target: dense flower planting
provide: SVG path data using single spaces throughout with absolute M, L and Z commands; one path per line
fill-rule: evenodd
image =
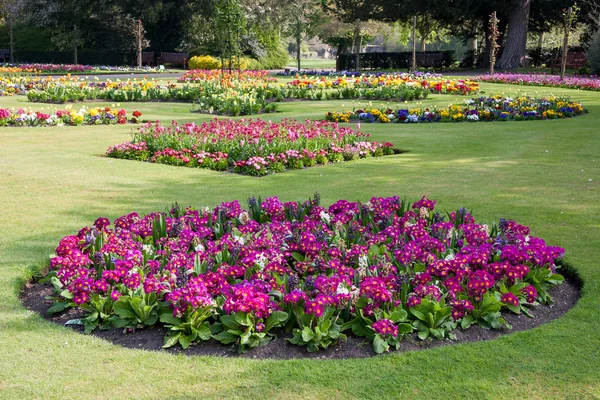
M 330 162 L 339 162 L 393 154 L 392 144 L 371 142 L 368 135 L 324 121 L 308 121 L 301 123 L 294 120 L 284 120 L 280 123 L 267 122 L 259 119 L 246 121 L 222 120 L 216 119 L 201 125 L 189 124 L 180 125 L 174 122 L 169 126 L 163 126 L 159 122 L 146 124 L 135 133 L 132 141 L 110 147 L 106 153 L 108 157 L 146 161 L 181 166 L 204 168 L 220 171 L 227 170 L 257 176 L 281 172 L 287 169 L 300 169 Z
M 76 112 L 69 107 L 65 110 L 47 111 L 35 111 L 23 109 L 6 109 L 0 108 L 0 126 L 53 126 L 76 125 L 96 125 L 117 124 L 136 123 L 141 122 L 142 113 L 139 111 L 134 111 L 131 116 L 128 116 L 126 110 L 107 107 L 101 108 L 82 108 Z
M 268 71 L 261 70 L 257 71 L 247 70 L 229 72 L 228 70 L 220 71 L 222 70 L 208 70 L 194 69 L 186 72 L 182 77 L 178 79 L 178 82 L 183 83 L 201 82 L 210 81 L 224 81 L 226 82 L 234 80 L 240 80 L 244 81 L 255 80 L 266 82 L 276 82 L 277 78 L 270 76 Z
M 448 80 L 441 77 L 436 77 L 425 75 L 416 75 L 404 73 L 398 74 L 387 74 L 374 76 L 344 77 L 333 79 L 322 77 L 318 79 L 307 79 L 306 77 L 292 81 L 288 85 L 305 88 L 326 89 L 336 88 L 348 93 L 338 98 L 357 98 L 361 97 L 383 99 L 387 98 L 404 100 L 403 96 L 396 95 L 394 91 L 402 90 L 408 88 L 419 88 L 437 94 L 450 94 L 465 95 L 475 93 L 479 91 L 479 84 L 470 80 Z M 415 98 L 423 97 L 419 92 Z M 358 92 L 353 95 L 353 91 Z
M 523 96 L 514 99 L 501 96 L 487 96 L 466 100 L 464 105 L 452 105 L 442 110 L 436 107 L 403 109 L 396 110 L 368 107 L 342 112 L 328 112 L 325 116 L 326 121 L 343 122 L 391 123 L 395 122 L 404 123 L 453 122 L 504 121 L 540 120 L 568 118 L 583 114 L 584 110 L 581 103 L 571 101 L 567 98 L 554 97 L 538 98 Z
M 235 116 L 274 112 L 277 108 L 277 103 L 289 99 L 319 100 L 328 99 L 374 99 L 396 101 L 405 101 L 425 98 L 431 93 L 466 94 L 479 90 L 478 84 L 470 81 L 452 81 L 420 75 L 399 74 L 395 75 L 365 76 L 354 78 L 346 78 L 313 80 L 299 79 L 287 84 L 274 83 L 274 79 L 263 71 L 246 71 L 239 73 L 223 74 L 219 71 L 204 71 L 198 70 L 190 72 L 183 80 L 187 83 L 181 84 L 160 84 L 154 80 L 142 79 L 114 80 L 101 81 L 77 78 L 69 75 L 59 78 L 48 78 L 17 76 L 0 78 L 0 95 L 26 94 L 31 102 L 60 103 L 99 99 L 115 101 L 171 101 L 194 102 L 196 112 Z
M 482 75 L 474 79 L 477 81 L 493 83 L 526 85 L 531 86 L 544 86 L 565 88 L 596 91 L 600 90 L 600 78 L 593 76 L 589 77 L 571 76 L 566 76 L 561 80 L 560 76 L 555 75 L 537 74 L 505 73 L 496 73 L 492 75 Z
M 77 64 L 50 64 L 32 63 L 30 64 L 5 64 L 0 67 L 0 73 L 78 73 L 98 71 L 131 72 L 148 72 L 159 71 L 159 69 L 154 67 L 141 67 L 143 68 L 127 66 L 96 66 Z
M 179 344 L 183 347 L 212 338 L 226 344 L 236 344 L 241 352 L 268 343 L 279 329 L 288 331 L 290 342 L 315 352 L 347 337 L 345 331 L 370 340 L 376 353 L 399 348 L 403 337 L 415 333 L 421 340 L 452 338 L 454 329 L 466 329 L 475 324 L 488 329 L 506 326 L 501 310 L 531 316 L 529 309 L 539 303 L 552 303 L 547 290 L 563 281 L 556 264 L 564 249 L 547 245 L 544 240 L 531 236 L 527 227 L 505 219 L 491 226 L 478 223 L 464 207 L 445 217 L 435 210 L 435 201 L 424 198 L 411 205 L 398 197 L 372 198 L 367 204 L 340 200 L 328 207 L 322 207 L 317 194 L 310 201 L 282 203 L 277 197 L 250 200 L 246 210 L 237 201 L 225 202 L 213 209 L 182 209 L 176 205 L 167 213 L 157 212 L 142 216 L 134 212 L 111 221 L 102 217 L 75 235 L 62 238 L 51 261 L 48 279 L 56 288 L 50 314 L 71 307 L 80 307 L 87 316 L 70 322 L 83 324 L 86 332 L 109 327 L 136 329 L 162 324 L 168 329 L 164 348 Z

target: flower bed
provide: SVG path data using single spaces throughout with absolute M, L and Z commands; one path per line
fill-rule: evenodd
M 409 88 L 418 89 L 436 94 L 449 94 L 466 95 L 475 93 L 479 91 L 479 84 L 471 80 L 451 80 L 435 77 L 402 73 L 371 76 L 351 77 L 353 78 L 342 77 L 334 79 L 330 79 L 323 77 L 319 79 L 297 79 L 287 84 L 291 86 L 308 89 L 330 89 L 335 88 L 344 93 L 338 97 L 327 97 L 330 98 L 357 98 L 394 99 L 404 100 L 404 96 L 396 94 L 393 91 L 403 91 Z M 418 94 L 415 98 L 422 98 L 422 94 Z
M 159 122 L 146 124 L 135 133 L 132 141 L 110 147 L 107 151 L 107 157 L 145 161 L 181 166 L 204 168 L 220 171 L 231 170 L 235 172 L 257 176 L 282 172 L 288 169 L 300 169 L 330 162 L 339 162 L 393 154 L 392 143 L 370 142 L 368 135 L 324 121 L 309 121 L 302 123 L 292 120 L 283 120 L 280 124 L 260 120 L 252 121 L 216 120 L 200 125 L 190 124 L 180 125 L 174 122 L 169 126 L 163 126 Z
M 77 64 L 53 64 L 31 63 L 25 64 L 5 64 L 0 67 L 0 73 L 80 73 L 98 71 L 127 72 L 156 72 L 160 71 L 158 67 L 141 67 L 143 68 L 127 66 L 96 66 Z
M 439 109 L 435 107 L 392 110 L 369 107 L 342 112 L 327 112 L 324 119 L 333 122 L 404 123 L 457 122 L 502 121 L 543 120 L 575 117 L 585 112 L 581 103 L 571 101 L 567 98 L 554 97 L 542 98 L 534 98 L 526 96 L 522 96 L 515 99 L 498 96 L 474 98 L 465 101 L 465 105 L 452 105 L 444 109 Z
M 239 72 L 235 71 L 231 72 L 218 70 L 204 70 L 196 69 L 187 71 L 182 77 L 178 79 L 178 82 L 183 83 L 188 83 L 212 81 L 230 81 L 234 80 L 249 81 L 276 82 L 277 78 L 270 76 L 268 71 L 260 70 L 256 71 L 248 70 L 243 70 Z
M 131 117 L 127 117 L 127 112 L 123 109 L 113 109 L 106 107 L 104 108 L 81 108 L 78 112 L 70 109 L 56 111 L 51 113 L 21 109 L 16 110 L 12 109 L 4 109 L 0 108 L 0 126 L 52 126 L 75 125 L 98 125 L 136 123 L 140 122 L 142 113 L 138 111 L 134 111 Z
M 529 228 L 504 219 L 490 227 L 477 223 L 469 212 L 462 208 L 445 217 L 434 210 L 435 202 L 424 197 L 412 206 L 398 197 L 374 198 L 364 204 L 341 200 L 327 208 L 321 206 L 317 195 L 304 203 L 282 203 L 278 198 L 250 199 L 247 211 L 236 201 L 223 203 L 212 210 L 174 207 L 168 213 L 128 214 L 111 221 L 99 217 L 92 226 L 83 228 L 78 234 L 62 238 L 51 261 L 48 279 L 55 288 L 53 303 L 48 312 L 53 314 L 74 306 L 83 309 L 88 315 L 68 323 L 84 325 L 85 332 L 114 327 L 132 330 L 161 324 L 168 330 L 163 347 L 180 345 L 184 348 L 212 338 L 225 344 L 236 344 L 241 352 L 268 343 L 281 328 L 291 332 L 290 342 L 316 352 L 346 338 L 347 332 L 368 339 L 377 353 L 400 348 L 404 336 L 416 334 L 420 340 L 454 338 L 454 330 L 477 325 L 490 330 L 508 326 L 500 311 L 532 316 L 529 310 L 539 303 L 550 304 L 549 288 L 564 281 L 555 264 L 565 250 L 545 244 L 544 240 L 529 235 Z
M 544 86 L 565 88 L 596 91 L 600 90 L 600 78 L 594 76 L 590 77 L 566 76 L 561 81 L 560 76 L 555 75 L 537 74 L 503 73 L 498 73 L 491 75 L 482 75 L 475 78 L 476 81 L 493 83 L 525 85 L 532 86 Z

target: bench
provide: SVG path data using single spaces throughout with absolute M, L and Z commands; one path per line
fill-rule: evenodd
M 443 53 L 416 53 L 416 66 L 419 67 L 439 69 L 441 72 L 443 68 Z M 412 65 L 412 55 L 408 59 L 408 66 Z
M 142 65 L 152 66 L 152 68 L 155 64 L 154 63 L 154 53 L 153 51 L 151 52 L 142 52 Z M 138 66 L 137 65 L 137 56 L 135 53 L 132 57 L 132 65 Z
M 0 49 L 0 59 L 2 59 L 4 63 L 5 63 L 9 62 L 10 58 L 10 50 L 8 49 Z
M 158 60 L 158 64 L 165 64 L 182 65 L 184 69 L 187 69 L 187 61 L 188 53 L 170 53 L 162 52 Z
M 566 69 L 571 68 L 575 70 L 579 69 L 580 67 L 584 66 L 587 61 L 587 58 L 584 52 L 568 52 L 567 55 L 566 65 Z M 551 74 L 553 74 L 555 68 L 558 68 L 560 71 L 562 58 L 556 58 L 551 60 Z

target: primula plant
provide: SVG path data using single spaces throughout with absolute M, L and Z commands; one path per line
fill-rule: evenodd
M 424 197 L 412 205 L 399 197 L 373 198 L 365 203 L 340 200 L 325 208 L 317 194 L 306 202 L 282 202 L 276 197 L 250 199 L 246 210 L 237 201 L 225 202 L 212 209 L 183 209 L 176 205 L 168 211 L 141 215 L 133 212 L 111 221 L 103 217 L 73 235 L 62 238 L 50 263 L 48 279 L 55 287 L 51 314 L 76 306 L 85 313 L 80 320 L 69 322 L 83 324 L 86 330 L 120 328 L 129 331 L 162 324 L 168 331 L 163 345 L 187 347 L 212 339 L 237 347 L 241 353 L 265 344 L 279 335 L 311 352 L 325 349 L 352 334 L 372 342 L 375 353 L 398 349 L 406 335 L 418 340 L 444 340 L 454 338 L 454 329 L 468 329 L 473 323 L 487 329 L 509 328 L 504 318 L 506 312 L 532 316 L 529 310 L 539 303 L 552 303 L 548 290 L 564 280 L 557 272 L 564 250 L 531 235 L 528 227 L 502 219 L 491 226 L 478 223 L 465 207 L 444 216 L 435 210 L 435 202 Z

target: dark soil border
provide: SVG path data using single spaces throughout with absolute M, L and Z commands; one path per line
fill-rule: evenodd
M 92 335 L 126 348 L 159 351 L 190 356 L 240 357 L 258 359 L 292 359 L 305 358 L 328 359 L 363 358 L 375 356 L 371 343 L 349 333 L 347 341 L 339 343 L 325 350 L 314 353 L 307 352 L 305 348 L 290 344 L 284 338 L 292 336 L 287 332 L 279 332 L 276 339 L 264 346 L 253 349 L 244 354 L 238 354 L 235 346 L 221 344 L 213 340 L 190 346 L 186 351 L 178 347 L 162 349 L 163 340 L 167 330 L 161 326 L 137 330 L 131 333 L 125 333 L 122 329 L 96 330 Z M 415 335 L 403 340 L 399 352 L 430 349 L 435 347 L 494 339 L 515 332 L 531 329 L 552 321 L 558 318 L 575 306 L 580 296 L 583 282 L 577 271 L 568 264 L 563 263 L 560 272 L 565 278 L 565 282 L 550 291 L 555 303 L 551 306 L 539 305 L 531 310 L 534 318 L 503 311 L 503 316 L 514 329 L 488 330 L 473 326 L 466 330 L 455 329 L 457 341 L 443 340 L 420 341 Z M 82 317 L 82 310 L 70 309 L 60 314 L 50 315 L 47 312 L 51 302 L 44 298 L 52 293 L 52 284 L 33 282 L 26 284 L 20 294 L 20 298 L 26 308 L 37 313 L 43 318 L 56 324 L 63 325 L 69 320 Z M 68 325 L 71 329 L 82 332 L 82 326 Z

